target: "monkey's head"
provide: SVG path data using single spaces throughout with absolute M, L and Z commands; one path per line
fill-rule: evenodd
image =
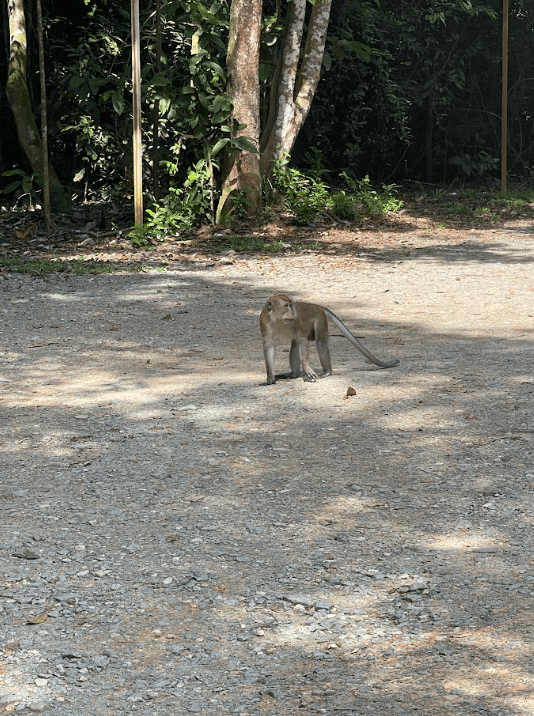
M 292 299 L 288 296 L 284 294 L 278 294 L 269 298 L 266 304 L 270 315 L 271 319 L 277 321 L 294 321 L 296 317 L 295 310 Z

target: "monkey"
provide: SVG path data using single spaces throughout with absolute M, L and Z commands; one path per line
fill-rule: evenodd
M 400 363 L 396 359 L 388 362 L 384 362 L 376 358 L 349 330 L 337 316 L 328 309 L 316 304 L 294 301 L 286 294 L 276 294 L 268 299 L 260 315 L 260 324 L 267 375 L 267 385 L 275 383 L 277 378 L 298 378 L 301 374 L 301 361 L 305 381 L 315 382 L 318 376 L 311 366 L 309 355 L 309 341 L 315 341 L 323 371 L 322 377 L 330 376 L 332 372 L 329 344 L 328 318 L 343 334 L 369 361 L 382 368 L 392 367 Z M 288 373 L 274 375 L 275 353 L 275 341 L 277 339 L 291 339 L 291 345 L 289 359 L 291 371 Z

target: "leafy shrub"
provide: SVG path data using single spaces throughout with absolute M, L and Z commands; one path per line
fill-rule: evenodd
M 15 168 L 2 173 L 1 177 L 14 177 L 5 188 L 4 187 L 1 193 L 7 196 L 12 195 L 16 203 L 20 202 L 31 207 L 36 203 L 40 203 L 39 188 L 35 185 L 39 183 L 35 174 L 29 175 L 21 169 Z
M 145 211 L 148 217 L 145 224 L 142 228 L 137 227 L 129 234 L 133 244 L 138 245 L 145 243 L 149 237 L 161 240 L 178 233 L 191 231 L 199 222 L 207 220 L 212 221 L 211 169 L 205 160 L 200 160 L 195 166 L 190 168 L 187 178 L 182 187 L 170 187 L 167 196 Z
M 362 180 L 355 180 L 343 172 L 342 175 L 346 182 L 355 200 L 360 203 L 366 213 L 373 215 L 378 215 L 390 212 L 397 212 L 402 206 L 402 202 L 394 197 L 396 185 L 392 184 L 388 185 L 382 185 L 382 191 L 379 192 L 373 188 L 368 174 Z
M 332 207 L 332 199 L 327 185 L 320 180 L 306 175 L 297 169 L 288 167 L 288 156 L 282 156 L 276 160 L 273 172 L 274 184 L 274 197 L 279 199 L 284 207 L 294 214 L 295 221 L 300 224 L 305 224 L 317 217 L 325 215 Z
M 383 185 L 380 192 L 374 189 L 368 176 L 360 180 L 353 179 L 344 172 L 341 175 L 347 184 L 348 190 L 340 190 L 330 191 L 329 187 L 320 179 L 308 176 L 299 170 L 288 167 L 288 157 L 282 157 L 277 160 L 273 171 L 274 185 L 271 192 L 272 198 L 277 199 L 288 210 L 294 214 L 295 221 L 300 224 L 306 224 L 318 217 L 333 216 L 347 220 L 352 220 L 364 214 L 376 215 L 398 211 L 403 203 L 394 197 L 396 185 Z M 315 175 L 320 175 L 316 168 Z

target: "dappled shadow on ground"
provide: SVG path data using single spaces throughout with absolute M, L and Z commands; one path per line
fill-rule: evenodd
M 259 675 L 240 687 L 247 707 L 285 714 L 296 708 L 359 713 L 405 713 L 416 708 L 429 714 L 526 713 L 532 694 L 532 481 L 534 474 L 531 413 L 534 387 L 528 361 L 534 344 L 526 332 L 505 341 L 498 329 L 469 333 L 459 320 L 458 328 L 425 324 L 408 305 L 397 319 L 358 320 L 367 345 L 383 345 L 380 354 L 402 360 L 391 372 L 371 369 L 343 342 L 333 339 L 335 376 L 313 385 L 294 380 L 262 388 L 263 368 L 257 325 L 258 306 L 278 285 L 197 274 L 79 277 L 32 282 L 27 277 L 0 279 L 0 308 L 6 310 L 0 371 L 4 423 L 1 449 L 6 476 L 1 488 L 10 530 L 24 536 L 40 532 L 46 538 L 39 548 L 48 570 L 65 574 L 82 602 L 85 590 L 112 588 L 113 575 L 69 568 L 74 554 L 54 556 L 55 542 L 45 540 L 57 525 L 100 549 L 83 557 L 125 565 L 132 575 L 131 591 L 114 650 L 130 643 L 143 650 L 144 662 L 169 662 L 168 643 L 185 646 L 174 661 L 195 669 L 198 684 L 210 683 L 210 668 L 229 674 L 238 662 Z M 223 639 L 205 664 L 184 635 L 190 630 Z M 0 554 L 11 581 L 41 573 L 39 562 L 21 566 L 7 549 Z M 141 618 L 133 586 L 155 572 L 173 575 L 170 585 L 153 579 Z M 153 629 L 161 612 L 168 620 L 163 633 Z M 342 400 L 348 383 L 356 386 L 356 397 Z M 223 712 L 232 689 L 215 703 Z M 195 570 L 206 570 L 207 579 L 188 576 Z M 90 629 L 87 640 L 107 637 Z M 198 603 L 209 616 L 199 621 Z M 188 707 L 177 694 L 172 703 Z M 200 686 L 204 698 L 215 694 Z
M 442 262 L 511 263 L 522 263 L 529 264 L 534 260 L 531 252 L 520 247 L 511 249 L 508 244 L 497 242 L 481 244 L 469 241 L 454 245 L 446 243 L 429 243 L 425 246 L 419 246 L 412 249 L 400 248 L 368 249 L 360 248 L 356 249 L 357 255 L 372 261 L 417 261 L 422 260 Z

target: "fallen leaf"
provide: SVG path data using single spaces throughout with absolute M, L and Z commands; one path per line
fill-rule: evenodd
M 28 624 L 41 624 L 48 620 L 48 616 L 47 612 L 44 612 L 40 614 L 33 617 L 30 617 L 27 621 Z
M 12 556 L 19 558 L 24 559 L 30 560 L 39 559 L 39 555 L 29 550 L 25 550 L 24 552 L 20 553 L 12 553 Z

